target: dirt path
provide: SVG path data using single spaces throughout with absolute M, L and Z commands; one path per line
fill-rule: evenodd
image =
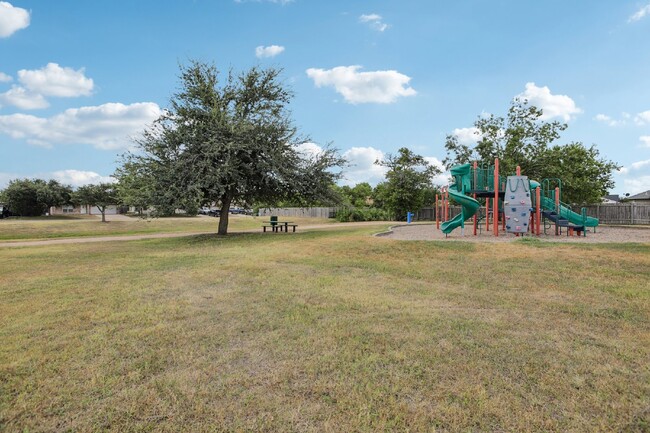
M 42 246 L 47 245 L 74 244 L 102 242 L 113 242 L 154 239 L 183 237 L 205 235 L 215 235 L 214 231 L 208 232 L 178 233 L 164 233 L 135 235 L 86 237 L 66 238 L 40 240 L 0 242 L 0 248 L 9 247 Z M 305 225 L 300 226 L 300 231 L 322 229 L 331 229 L 340 227 L 363 226 L 376 226 L 381 227 L 391 223 L 389 222 L 358 222 L 354 223 L 339 223 L 327 224 Z M 230 232 L 229 234 L 250 233 L 260 233 L 259 229 L 246 230 Z M 291 233 L 284 234 L 282 233 L 268 233 L 268 235 L 291 235 Z

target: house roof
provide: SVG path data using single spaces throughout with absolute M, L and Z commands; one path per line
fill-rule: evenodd
M 618 194 L 614 194 L 612 195 L 607 195 L 603 198 L 605 202 L 606 201 L 619 202 L 620 200 L 620 198 Z
M 627 197 L 628 200 L 650 200 L 650 190 L 647 190 L 647 191 L 637 194 L 636 195 Z

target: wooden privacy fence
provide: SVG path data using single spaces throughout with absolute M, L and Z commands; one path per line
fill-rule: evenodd
M 650 205 L 630 203 L 624 204 L 603 204 L 586 206 L 587 215 L 597 218 L 601 224 L 624 224 L 635 225 L 650 224 Z M 276 215 L 282 217 L 301 217 L 324 218 L 334 218 L 336 213 L 339 208 L 333 207 L 313 207 L 311 208 L 282 208 L 260 209 L 259 216 L 267 216 Z M 419 221 L 434 221 L 436 209 L 432 207 L 421 208 L 416 214 L 414 220 Z M 461 206 L 450 206 L 449 211 L 449 219 L 461 212 Z M 582 207 L 573 207 L 575 212 L 580 213 Z
M 600 223 L 607 224 L 628 224 L 632 225 L 641 224 L 650 224 L 650 205 L 633 203 L 625 203 L 623 204 L 603 204 L 586 206 L 587 215 L 598 218 Z
M 276 208 L 264 209 L 260 208 L 258 214 L 260 216 L 271 216 L 273 215 L 283 217 L 300 217 L 323 218 L 334 218 L 336 213 L 339 208 L 333 207 L 311 207 L 309 208 Z

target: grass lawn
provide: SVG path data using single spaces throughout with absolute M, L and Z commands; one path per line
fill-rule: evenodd
M 0 249 L 0 431 L 247 431 L 312 432 L 440 431 L 444 432 L 525 431 L 648 431 L 650 427 L 650 244 L 555 244 L 532 242 L 484 244 L 457 242 L 403 242 L 369 236 L 373 229 L 366 226 L 277 236 L 250 234 Z
M 124 221 L 111 221 L 103 224 L 97 217 L 60 217 L 12 218 L 0 220 L 0 241 L 45 239 L 77 237 L 129 235 L 161 233 L 189 233 L 216 232 L 218 227 L 219 218 L 207 217 L 176 217 L 149 219 L 144 219 L 137 217 L 131 217 Z M 262 221 L 267 221 L 269 217 L 254 217 L 238 215 L 231 215 L 229 219 L 229 231 L 235 231 L 261 229 Z M 300 218 L 290 218 L 298 225 L 332 223 L 333 219 Z

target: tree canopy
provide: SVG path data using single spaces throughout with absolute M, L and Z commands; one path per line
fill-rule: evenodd
M 414 153 L 407 148 L 400 148 L 397 155 L 389 155 L 383 160 L 376 160 L 375 164 L 389 168 L 386 174 L 386 181 L 376 186 L 375 193 L 377 205 L 391 211 L 397 220 L 405 220 L 407 212 L 420 210 L 425 204 L 426 198 L 430 196 L 429 192 L 434 188 L 432 181 L 434 176 L 441 172 L 438 168 L 430 165 L 423 157 Z
M 514 174 L 516 166 L 520 166 L 522 173 L 532 179 L 559 178 L 563 180 L 563 201 L 570 203 L 598 203 L 613 185 L 612 172 L 620 167 L 614 162 L 601 158 L 594 145 L 587 149 L 581 142 L 574 142 L 565 145 L 557 144 L 562 132 L 567 129 L 567 124 L 556 121 L 551 122 L 543 120 L 543 111 L 524 100 L 515 98 L 512 102 L 505 118 L 492 115 L 485 117 L 479 116 L 474 124 L 477 140 L 475 144 L 461 143 L 455 135 L 451 134 L 446 137 L 445 147 L 447 154 L 444 163 L 448 168 L 454 165 L 476 161 L 481 165 L 492 165 L 495 158 L 499 159 L 502 174 Z
M 71 203 L 72 188 L 68 185 L 64 185 L 55 180 L 46 181 L 41 179 L 18 179 L 10 181 L 8 186 L 3 192 L 3 197 L 12 213 L 23 216 L 39 216 L 44 214 L 49 211 L 50 207 L 63 205 Z
M 102 217 L 102 222 L 106 222 L 105 216 L 105 212 L 108 206 L 118 204 L 118 196 L 116 186 L 115 184 L 107 183 L 100 183 L 102 184 L 90 185 L 85 185 L 80 187 L 75 191 L 73 199 L 76 202 L 83 205 L 95 206 L 101 213 Z
M 298 145 L 307 141 L 307 137 L 300 137 L 290 117 L 288 106 L 293 94 L 280 82 L 280 70 L 273 68 L 263 69 L 256 66 L 237 75 L 231 71 L 223 80 L 215 66 L 192 60 L 187 66 L 180 67 L 181 90 L 172 96 L 169 108 L 136 142 L 139 152 L 124 154 L 123 163 L 116 174 L 122 186 L 122 194 L 130 195 L 128 184 L 139 185 L 139 191 L 130 193 L 160 210 L 179 208 L 193 213 L 202 205 L 217 203 L 221 208 L 218 234 L 227 234 L 228 210 L 232 203 L 247 205 L 260 202 L 270 205 L 283 201 L 306 204 L 314 200 L 322 200 L 333 193 L 331 185 L 341 174 L 333 170 L 345 163 L 336 150 L 328 146 L 318 153 L 302 152 Z

